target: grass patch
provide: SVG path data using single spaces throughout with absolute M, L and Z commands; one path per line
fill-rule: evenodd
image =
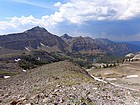
M 4 70 L 0 70 L 0 75 L 9 75 L 10 76 L 18 74 L 17 72 L 6 71 Z

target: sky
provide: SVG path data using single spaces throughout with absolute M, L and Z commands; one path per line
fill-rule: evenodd
M 106 38 L 117 41 L 140 41 L 140 0 L 0 0 L 0 35 L 23 32 L 26 30 L 36 26 L 44 27 L 45 28 L 50 32 L 59 36 L 60 36 L 66 33 L 72 36 L 89 36 L 93 38 Z

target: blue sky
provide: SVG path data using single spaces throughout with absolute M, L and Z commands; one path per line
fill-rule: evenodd
M 22 32 L 26 30 L 35 26 L 40 26 L 45 28 L 53 34 L 62 35 L 66 33 L 72 36 L 90 36 L 93 38 L 108 38 L 112 40 L 121 40 L 119 41 L 126 40 L 136 40 L 140 41 L 140 0 L 0 0 L 0 35 L 12 33 Z

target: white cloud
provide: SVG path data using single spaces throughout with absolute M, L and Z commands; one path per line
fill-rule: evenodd
M 2 21 L 0 23 L 0 30 L 4 30 L 9 27 L 16 27 L 16 25 L 8 22 Z
M 59 8 L 59 10 L 53 14 L 49 15 L 43 16 L 42 17 L 37 19 L 38 18 L 33 17 L 32 15 L 27 17 L 21 16 L 23 17 L 13 17 L 8 20 L 10 21 L 1 21 L 0 24 L 0 30 L 1 28 L 0 34 L 4 32 L 3 30 L 12 29 L 18 29 L 22 27 L 25 27 L 23 28 L 24 30 L 28 27 L 26 26 L 35 26 L 37 25 L 45 27 L 48 29 L 50 29 L 59 23 L 63 22 L 64 21 L 69 21 L 70 23 L 77 24 L 82 24 L 86 22 L 87 21 L 92 21 L 111 20 L 125 20 L 133 18 L 138 17 L 140 16 L 140 0 L 70 0 L 70 1 L 64 4 L 63 4 L 59 2 L 53 5 Z M 35 5 L 37 5 L 31 2 L 30 2 L 27 0 L 21 0 L 21 2 L 30 4 Z M 13 0 L 17 2 L 19 0 Z
M 51 30 L 55 28 L 55 26 L 58 22 L 62 22 L 63 21 L 61 15 L 57 15 L 57 11 L 55 14 L 48 16 L 49 15 L 43 16 L 40 18 L 36 18 L 31 15 L 26 17 L 25 16 L 19 17 L 15 17 L 17 16 L 10 18 L 8 18 L 8 21 L 0 21 L 0 32 L 1 36 L 3 34 L 7 34 L 12 33 L 25 31 L 25 30 L 35 26 L 41 26 L 47 29 Z
M 68 20 L 73 23 L 82 23 L 86 21 L 95 20 L 125 20 L 138 16 L 140 16 L 140 0 L 75 0 L 70 0 L 72 1 L 62 5 L 61 6 L 59 10 L 58 15 L 61 14 L 62 14 L 63 18 Z
M 36 24 L 39 20 L 40 19 L 35 19 L 31 14 L 29 17 L 25 17 L 23 16 L 20 18 L 16 17 L 12 17 L 10 22 L 15 24 L 16 22 L 18 26 L 19 25 L 32 24 Z
M 60 7 L 61 6 L 61 2 L 58 2 L 53 5 L 56 7 Z
M 31 0 L 10 0 L 12 1 L 20 3 L 22 3 L 34 6 L 48 9 L 49 8 L 51 8 L 51 5 L 47 3 L 42 3 L 37 1 Z

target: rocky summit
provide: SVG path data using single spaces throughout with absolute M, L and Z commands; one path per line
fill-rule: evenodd
M 47 49 L 49 47 L 54 47 L 54 46 L 58 49 L 63 51 L 66 46 L 66 44 L 62 39 L 57 36 L 50 33 L 44 28 L 42 28 L 38 26 L 21 33 L 12 34 L 0 36 L 0 46 L 2 50 L 2 48 L 4 49 L 19 50 L 23 50 L 21 51 L 25 50 L 30 51 L 31 49 L 35 49 L 39 48 L 44 47 Z

